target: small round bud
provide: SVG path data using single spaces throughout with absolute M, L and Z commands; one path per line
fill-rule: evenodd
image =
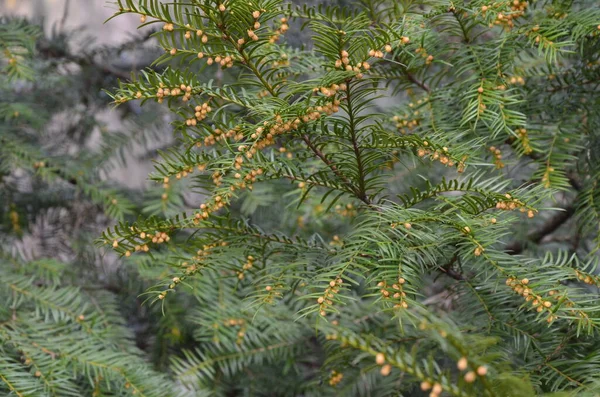
M 388 365 L 384 365 L 381 369 L 380 372 L 382 376 L 388 376 L 391 372 L 392 368 L 391 365 L 387 364 Z
M 462 371 L 464 371 L 466 368 L 467 370 L 468 363 L 467 359 L 465 357 L 461 357 L 457 363 L 457 368 Z
M 385 362 L 385 357 L 383 353 L 377 353 L 375 360 L 378 365 L 383 365 Z
M 485 376 L 487 373 L 488 372 L 487 367 L 483 366 L 479 366 L 477 369 L 477 374 L 480 376 Z
M 473 383 L 474 382 L 476 378 L 476 374 L 472 371 L 468 372 L 467 372 L 464 377 L 465 382 L 469 383 Z

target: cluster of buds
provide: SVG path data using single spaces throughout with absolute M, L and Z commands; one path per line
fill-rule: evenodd
M 256 34 L 253 30 L 249 29 L 247 30 L 247 34 L 250 40 L 254 41 L 258 41 L 259 39 L 258 35 L 256 35 Z
M 338 91 L 344 91 L 347 89 L 347 85 L 344 83 L 340 84 L 332 84 L 331 86 L 327 87 L 317 87 L 313 88 L 313 92 L 315 95 L 320 93 L 326 97 L 334 97 Z M 339 105 L 339 102 L 336 104 Z
M 236 337 L 236 343 L 237 345 L 241 345 L 243 342 L 244 338 L 246 334 L 246 330 L 245 327 L 243 327 L 237 332 Z
M 401 36 L 401 37 L 398 44 L 401 45 L 405 45 L 409 43 L 410 43 L 410 38 L 406 36 Z
M 498 201 L 496 204 L 496 209 L 511 211 L 518 208 L 522 212 L 527 212 L 527 216 L 532 219 L 535 215 L 534 210 L 529 210 L 525 207 L 525 203 L 513 197 L 508 193 L 504 195 L 507 200 Z
M 194 117 L 186 120 L 186 125 L 189 126 L 194 126 L 200 121 L 204 120 L 207 116 L 208 113 L 211 112 L 212 108 L 207 104 L 209 103 L 203 103 L 200 105 L 195 106 L 194 111 Z
M 470 371 L 465 374 L 464 377 L 465 382 L 469 383 L 473 383 L 476 379 L 477 375 L 478 376 L 482 377 L 487 375 L 488 370 L 486 366 L 478 366 L 475 371 Z M 457 369 L 460 371 L 464 371 L 468 369 L 468 361 L 466 357 L 461 357 L 457 363 Z
M 283 287 L 281 284 L 280 284 L 273 286 L 268 284 L 265 288 L 266 293 L 267 291 L 267 296 L 262 300 L 266 303 L 271 304 L 273 303 L 275 298 L 279 298 L 283 296 L 281 291 Z
M 352 206 L 354 205 L 350 203 L 344 206 L 340 205 L 336 205 L 335 208 L 336 213 L 341 216 L 346 217 L 353 217 L 357 215 L 357 212 L 356 207 Z
M 229 319 L 224 320 L 224 325 L 226 326 L 233 327 L 240 326 L 240 327 L 245 325 L 245 320 L 240 318 L 239 319 L 233 318 Z
M 247 174 L 243 176 L 239 173 L 235 173 L 234 176 L 235 179 L 243 179 L 238 182 L 231 185 L 229 189 L 233 192 L 237 189 L 243 189 L 247 188 L 252 190 L 252 183 L 256 182 L 258 176 L 262 175 L 264 171 L 260 168 L 250 170 Z M 237 162 L 236 165 L 240 165 Z
M 163 30 L 165 31 L 172 32 L 174 29 L 174 25 L 171 23 L 165 23 L 163 26 Z M 144 23 L 146 19 L 145 16 L 142 16 L 140 19 L 142 23 Z
M 523 77 L 519 76 L 513 76 L 508 80 L 510 84 L 517 84 L 524 85 L 525 83 L 525 81 Z
M 396 115 L 391 119 L 396 123 L 396 127 L 403 135 L 408 133 L 419 125 L 421 121 L 421 117 L 415 117 L 414 119 L 410 120 L 405 117 L 401 117 Z M 415 116 L 419 116 L 420 111 L 416 110 L 413 114 Z
M 148 235 L 144 236 L 145 234 L 144 232 L 140 233 L 140 238 L 144 239 L 145 238 L 149 239 L 151 236 L 151 242 L 157 244 L 161 244 L 170 240 L 170 237 L 164 232 L 157 231 L 154 235 Z
M 431 397 L 437 397 L 442 393 L 443 389 L 440 383 L 436 382 L 432 383 L 428 381 L 425 381 L 421 382 L 420 387 L 422 391 L 426 391 L 431 390 L 430 394 L 428 395 Z
M 358 78 L 363 78 L 363 72 L 370 70 L 371 65 L 367 62 L 360 62 L 353 66 L 350 61 L 349 54 L 346 50 L 342 50 L 340 54 L 340 59 L 335 60 L 335 68 L 340 69 L 347 71 L 352 71 L 356 73 Z
M 246 321 L 241 318 L 231 318 L 223 321 L 223 326 L 232 328 L 239 327 L 238 331 L 236 334 L 236 344 L 240 345 L 242 343 L 245 336 L 247 327 L 246 326 Z M 213 324 L 213 328 L 217 329 L 219 326 L 217 323 Z
M 196 35 L 198 38 L 199 36 L 202 43 L 205 44 L 208 42 L 208 36 L 201 30 L 196 30 Z M 199 53 L 198 56 L 198 58 L 202 58 L 203 56 L 199 55 L 203 53 Z
M 140 232 L 139 237 L 142 241 L 141 243 L 134 246 L 134 251 L 148 252 L 149 248 L 148 243 L 161 244 L 169 241 L 170 239 L 167 233 L 158 231 L 152 235 L 152 233 Z M 128 258 L 131 254 L 131 251 L 127 250 L 124 255 Z M 115 240 L 113 243 L 113 248 L 117 248 L 119 243 Z
M 590 275 L 575 269 L 575 273 L 576 273 L 578 279 L 586 284 L 600 286 L 600 278 L 596 276 Z M 549 291 L 552 292 L 554 291 Z
M 349 53 L 345 50 L 340 51 L 340 58 L 335 61 L 335 67 L 338 68 L 344 67 L 344 69 L 346 65 L 350 65 Z
M 332 242 L 331 240 L 329 244 L 331 246 L 343 246 L 343 242 L 338 235 L 334 235 L 332 238 Z
M 200 263 L 196 263 L 183 262 L 180 267 L 182 268 L 183 272 L 184 275 L 179 278 L 182 282 L 185 278 L 190 276 L 198 272 L 202 267 Z
M 265 121 L 262 126 L 257 127 L 250 137 L 255 141 L 251 146 L 241 145 L 238 147 L 238 151 L 243 154 L 236 158 L 236 162 L 240 166 L 236 165 L 236 169 L 240 169 L 244 162 L 244 158 L 251 159 L 258 151 L 275 144 L 275 137 L 282 134 L 297 130 L 301 123 L 300 118 L 284 121 L 280 115 L 276 115 L 274 122 Z
M 391 365 L 387 364 L 386 365 L 385 354 L 380 352 L 376 354 L 375 358 L 376 364 L 381 366 L 380 373 L 384 376 L 388 376 L 391 372 L 392 368 Z
M 232 195 L 230 193 L 223 196 L 219 195 L 214 196 L 212 203 L 207 204 L 203 202 L 200 206 L 200 211 L 195 214 L 195 219 L 199 220 L 202 219 L 206 219 L 209 217 L 210 213 L 215 212 L 223 208 L 226 204 L 225 200 L 229 199 Z
M 384 57 L 384 53 L 380 50 L 376 50 L 373 49 L 369 50 L 368 55 L 371 57 L 378 58 L 382 58 Z M 390 47 L 390 52 L 391 50 L 391 45 Z
M 530 154 L 533 150 L 531 146 L 530 145 L 530 140 L 528 136 L 527 131 L 525 128 L 520 128 L 515 131 L 518 135 L 525 154 Z
M 205 259 L 209 256 L 212 250 L 218 247 L 222 247 L 227 246 L 227 242 L 223 241 L 219 242 L 216 242 L 211 244 L 203 245 L 203 248 L 198 250 L 196 253 L 196 255 L 193 259 L 198 260 L 196 261 L 201 261 Z M 181 265 L 186 268 L 187 264 L 187 262 Z
M 307 123 L 320 119 L 323 114 L 328 116 L 338 112 L 339 110 L 340 101 L 336 99 L 332 101 L 325 104 L 314 107 L 309 107 L 306 112 L 301 118 L 302 122 Z
M 555 171 L 555 170 L 553 167 L 549 166 L 547 166 L 541 180 L 544 184 L 544 187 L 549 188 L 551 185 L 550 179 L 551 173 Z
M 477 244 L 477 245 L 473 252 L 474 256 L 476 256 L 478 257 L 482 255 L 485 250 L 485 248 L 478 243 Z
M 45 162 L 43 161 L 37 161 L 33 163 L 33 168 L 35 169 L 44 168 L 45 166 Z
M 182 171 L 175 174 L 176 179 L 181 180 L 179 179 L 184 178 L 190 175 L 194 170 L 194 168 L 190 166 L 186 169 L 182 170 Z M 166 178 L 162 181 L 168 184 L 169 179 L 167 178 Z
M 535 39 L 534 40 L 536 44 L 540 44 L 540 42 L 542 43 L 544 47 L 547 47 L 553 45 L 553 41 L 550 40 L 540 34 L 536 33 L 539 31 L 539 25 L 537 25 L 532 28 L 530 32 L 526 32 L 525 34 L 526 36 L 535 35 Z
M 329 380 L 329 385 L 334 386 L 335 386 L 341 382 L 343 378 L 343 374 L 338 372 L 332 369 Z
M 191 39 L 193 35 L 192 36 L 193 31 L 191 30 L 187 30 L 184 36 L 185 39 L 189 40 Z M 188 24 L 185 26 L 189 29 L 190 29 L 190 25 Z
M 385 280 L 378 283 L 376 286 L 380 288 L 380 292 L 384 300 L 385 299 L 393 299 L 397 302 L 394 304 L 394 308 L 401 308 L 405 309 L 408 308 L 408 304 L 406 301 L 406 294 L 403 290 L 403 286 L 406 281 L 403 277 L 399 277 L 397 283 L 393 284 L 390 289 Z
M 406 223 L 403 223 L 404 228 L 408 230 L 412 229 L 412 224 L 408 222 L 404 222 Z M 391 222 L 390 227 L 394 229 L 399 226 L 399 223 L 392 223 Z
M 524 297 L 527 302 L 531 302 L 532 306 L 536 311 L 540 313 L 546 310 L 550 313 L 547 319 L 549 323 L 553 321 L 556 317 L 552 315 L 552 303 L 548 300 L 546 300 L 541 296 L 535 293 L 532 289 L 528 287 L 530 280 L 526 278 L 519 280 L 514 277 L 509 277 L 506 281 L 506 285 L 510 287 L 514 292 Z
M 288 57 L 287 54 L 283 53 L 282 55 L 281 53 L 280 59 L 274 60 L 272 64 L 274 68 L 291 66 L 290 65 L 290 62 Z
M 283 16 L 280 20 L 281 25 L 280 25 L 278 29 L 276 29 L 274 33 L 269 39 L 269 43 L 273 44 L 279 40 L 280 36 L 284 34 L 289 30 L 288 19 L 284 17 Z
M 268 90 L 263 90 L 257 93 L 257 97 L 260 99 L 267 97 L 270 94 Z
M 510 7 L 510 11 L 506 13 L 499 12 L 496 16 L 493 22 L 489 24 L 490 28 L 496 25 L 502 26 L 508 30 L 512 29 L 515 25 L 514 24 L 514 20 L 518 18 L 523 16 L 528 6 L 528 2 L 519 0 L 513 0 Z M 483 5 L 481 8 L 482 15 L 484 15 L 495 5 Z
M 339 291 L 339 286 L 343 284 L 342 278 L 338 278 L 334 280 L 331 280 L 323 295 L 316 300 L 319 305 L 319 314 L 325 317 L 327 308 L 333 305 L 333 303 L 331 300 Z
M 505 167 L 505 165 L 502 160 L 502 157 L 501 150 L 495 147 L 496 146 L 491 146 L 489 149 L 492 154 L 494 157 L 494 163 L 496 167 L 496 169 L 501 169 Z
M 173 277 L 172 280 L 171 284 L 169 286 L 170 289 L 174 289 L 176 286 L 177 285 L 183 281 L 181 277 Z
M 322 114 L 330 115 L 339 110 L 339 100 L 335 100 L 324 105 L 313 108 L 308 108 L 307 112 L 304 116 L 288 120 L 284 120 L 280 115 L 276 115 L 274 122 L 264 121 L 262 126 L 257 127 L 255 131 L 250 137 L 256 141 L 250 146 L 240 145 L 237 150 L 242 153 L 247 159 L 251 159 L 258 151 L 275 144 L 275 137 L 279 135 L 297 130 L 302 122 L 308 122 L 316 120 L 320 118 Z M 244 159 L 240 156 L 235 160 L 240 166 L 235 169 L 240 169 Z M 244 138 L 241 133 L 235 137 Z M 285 153 L 285 148 L 281 148 L 280 151 Z M 291 158 L 291 153 L 288 153 L 288 158 Z
M 245 276 L 245 272 L 248 270 L 252 269 L 255 258 L 254 257 L 249 255 L 248 257 L 247 255 L 247 261 L 243 264 L 242 269 L 241 271 L 237 271 L 237 276 L 239 280 L 243 280 Z
M 214 63 L 216 63 L 223 67 L 227 68 L 231 68 L 233 65 L 234 60 L 235 60 L 233 56 L 229 55 L 221 56 L 222 55 L 217 55 L 213 58 L 214 57 L 208 57 L 206 62 L 209 66 L 213 64 Z M 199 53 L 198 56 L 199 58 L 202 53 Z
M 188 85 L 183 84 L 179 87 L 170 88 L 164 87 L 164 83 L 160 83 L 157 91 L 156 96 L 158 103 L 162 103 L 164 98 L 170 96 L 174 97 L 181 96 L 183 101 L 186 102 L 191 98 L 192 92 L 192 87 Z M 141 97 L 141 92 L 138 92 L 136 95 L 137 99 Z
M 415 53 L 420 54 L 424 59 L 425 57 L 425 64 L 428 65 L 432 63 L 434 59 L 433 55 L 428 54 L 425 48 L 423 47 L 419 47 L 415 49 Z
M 241 127 L 237 126 L 233 128 L 226 131 L 224 131 L 218 128 L 215 128 L 212 133 L 204 137 L 204 146 L 211 146 L 220 141 L 224 141 L 228 139 L 234 139 L 235 141 L 239 141 L 243 139 L 244 135 L 240 132 L 240 128 Z M 196 144 L 197 148 L 202 146 L 202 142 L 197 142 Z
M 483 101 L 481 97 L 482 96 L 479 96 L 478 101 L 479 102 L 478 107 L 478 114 L 483 114 L 487 108 L 487 106 Z
M 430 156 L 428 157 L 433 160 L 438 161 L 445 166 L 452 167 L 456 164 L 454 160 L 451 159 L 448 153 L 448 148 L 444 146 L 441 150 L 437 149 L 433 150 L 434 149 L 428 147 L 428 141 L 423 142 L 424 148 L 419 148 L 417 151 L 417 155 L 420 157 Z

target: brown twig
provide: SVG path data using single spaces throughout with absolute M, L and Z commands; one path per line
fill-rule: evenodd
M 309 134 L 303 134 L 302 139 L 315 155 L 324 162 L 343 183 L 358 198 L 366 204 L 370 206 L 371 202 L 366 196 L 362 195 L 358 192 L 356 188 L 351 182 L 339 169 L 333 162 L 331 162 L 319 148 L 315 146 L 308 135 Z
M 462 273 L 458 272 L 459 271 L 454 270 L 453 266 L 456 262 L 458 259 L 458 255 L 459 254 L 455 253 L 450 261 L 445 265 L 439 269 L 439 270 L 455 280 L 462 281 L 466 280 Z
M 407 70 L 405 70 L 405 74 L 408 79 L 413 83 L 418 86 L 422 89 L 428 93 L 430 93 L 430 87 L 425 83 L 417 79 Z

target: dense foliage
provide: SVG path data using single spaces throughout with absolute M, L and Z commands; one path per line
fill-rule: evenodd
M 93 249 L 93 241 L 112 219 L 122 219 L 138 211 L 141 204 L 135 195 L 140 193 L 107 182 L 106 175 L 116 168 L 125 167 L 125 153 L 130 157 L 133 143 L 140 149 L 146 139 L 156 140 L 156 119 L 136 115 L 124 109 L 121 115 L 125 132 L 109 129 L 101 116 L 110 106 L 108 96 L 100 94 L 102 87 L 115 85 L 121 70 L 97 62 L 98 56 L 114 56 L 136 43 L 110 49 L 97 47 L 88 51 L 76 51 L 71 47 L 78 31 L 67 35 L 56 31 L 49 37 L 44 36 L 41 28 L 19 20 L 0 20 L 0 86 L 3 94 L 0 100 L 0 305 L 0 396 L 100 396 L 135 388 L 139 382 L 148 390 L 144 395 L 165 395 L 169 389 L 160 373 L 153 371 L 146 354 L 136 346 L 134 326 L 143 330 L 146 320 L 124 321 L 128 308 L 120 302 L 119 297 L 134 299 L 144 285 L 128 283 L 127 279 L 111 270 L 115 261 Z M 157 199 L 146 199 L 144 206 L 154 205 Z
M 65 277 L 40 272 L 17 278 L 35 266 L 3 265 L 8 287 L 1 291 L 12 306 L 2 314 L 2 343 L 6 365 L 0 365 L 2 386 L 20 394 L 63 394 L 37 384 L 33 351 L 56 384 L 96 388 L 97 394 L 176 395 L 380 395 L 530 396 L 562 391 L 571 395 L 596 395 L 600 360 L 597 258 L 600 215 L 598 200 L 600 101 L 600 11 L 593 1 L 473 1 L 469 2 L 364 0 L 341 8 L 286 5 L 277 0 L 189 0 L 163 4 L 157 0 L 117 0 L 117 14 L 140 14 L 141 25 L 160 24 L 156 39 L 165 52 L 153 64 L 109 95 L 122 107 L 132 101 L 168 108 L 173 113 L 175 142 L 162 151 L 150 179 L 156 182 L 156 203 L 122 213 L 122 199 L 101 201 L 106 211 L 120 219 L 98 242 L 120 254 L 130 284 L 153 283 L 143 294 L 144 308 L 164 313 L 143 346 L 161 376 L 140 362 L 145 352 L 115 344 L 133 338 L 114 304 L 105 304 L 113 314 L 105 322 L 98 307 L 80 319 L 73 308 L 66 314 L 51 304 L 65 299 L 80 306 L 89 299 L 80 288 L 68 296 Z M 77 343 L 81 343 L 105 361 L 99 366 L 76 363 Z M 56 338 L 52 354 L 20 338 Z M 46 300 L 20 297 L 15 288 L 58 294 Z M 46 164 L 15 167 L 3 160 L 7 175 L 23 168 L 40 175 Z M 304 37 L 303 46 L 293 46 L 285 37 Z M 120 141 L 110 141 L 110 149 L 125 147 Z M 9 55 L 8 70 L 17 73 Z

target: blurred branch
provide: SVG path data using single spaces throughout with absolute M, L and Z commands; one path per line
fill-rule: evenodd
M 522 253 L 526 247 L 528 243 L 538 244 L 545 236 L 549 235 L 555 231 L 572 217 L 575 212 L 575 207 L 573 203 L 571 203 L 560 212 L 543 223 L 539 229 L 534 230 L 528 234 L 525 241 L 520 240 L 516 240 L 508 244 L 505 250 L 512 255 L 516 255 Z
M 64 31 L 64 27 L 68 16 L 70 5 L 70 0 L 66 0 L 65 3 L 62 17 L 59 24 L 61 32 L 62 31 Z
M 129 79 L 131 76 L 131 72 L 149 66 L 150 62 L 146 65 L 141 65 L 137 63 L 137 57 L 135 64 L 126 64 L 118 66 L 108 63 L 100 63 L 96 58 L 101 55 L 102 60 L 115 58 L 114 53 L 119 54 L 126 50 L 138 47 L 152 38 L 153 30 L 138 36 L 116 48 L 108 48 L 100 47 L 86 53 L 76 54 L 69 50 L 68 45 L 59 46 L 54 43 L 55 40 L 42 40 L 38 46 L 38 52 L 44 57 L 48 59 L 62 59 L 62 60 L 75 63 L 81 66 L 91 66 L 96 68 L 108 76 L 124 79 Z M 105 54 L 110 51 L 112 55 Z

